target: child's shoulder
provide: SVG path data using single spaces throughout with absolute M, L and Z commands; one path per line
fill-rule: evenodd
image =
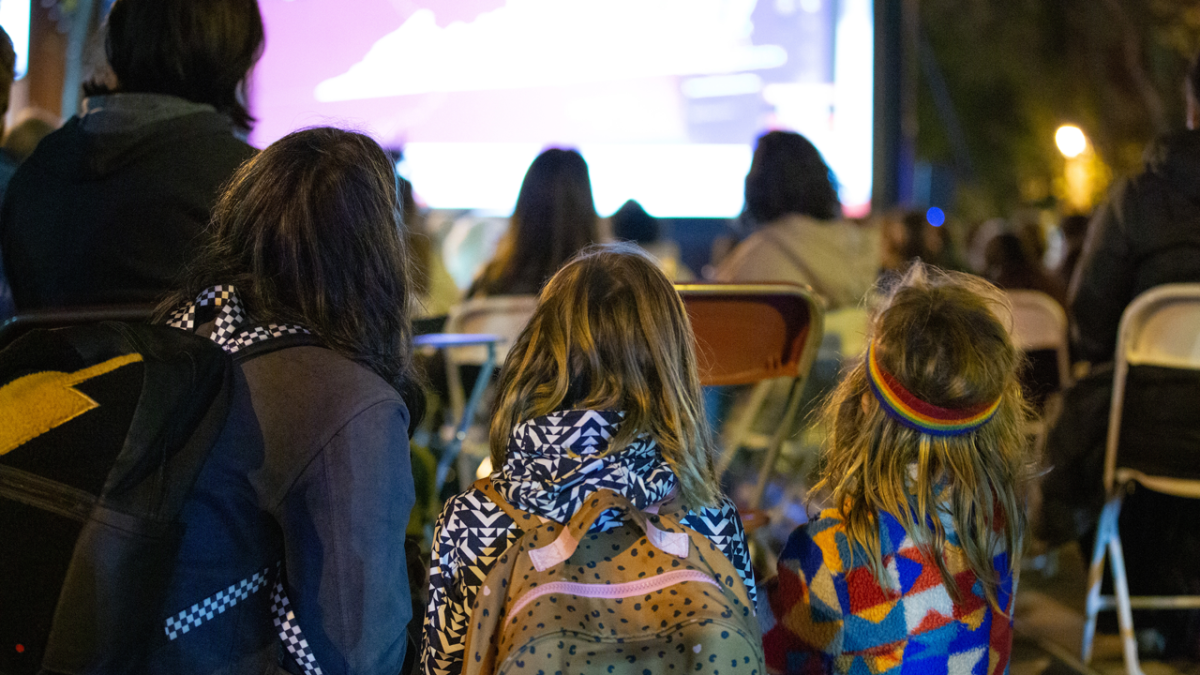
M 443 506 L 438 523 L 439 528 L 444 536 L 467 532 L 479 528 L 508 528 L 514 524 L 514 520 L 494 501 L 486 493 L 472 486 L 471 488 L 448 499 Z
M 820 566 L 838 574 L 847 572 L 851 567 L 861 565 L 864 558 L 856 554 L 860 551 L 855 547 L 853 554 L 851 545 L 846 533 L 846 521 L 842 512 L 836 508 L 829 508 L 821 511 L 807 522 L 794 529 L 780 554 L 781 563 L 789 560 L 792 567 L 814 573 Z
M 841 516 L 835 508 L 823 511 L 792 531 L 780 554 L 780 563 L 796 569 L 811 572 L 822 566 L 829 566 L 838 569 L 842 568 L 838 561 L 843 557 L 838 550 L 845 547 L 844 525 Z

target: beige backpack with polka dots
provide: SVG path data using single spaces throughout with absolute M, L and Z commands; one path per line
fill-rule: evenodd
M 638 510 L 623 496 L 605 489 L 592 494 L 566 525 L 541 520 L 506 503 L 485 480 L 476 484 L 515 520 L 524 533 L 496 562 L 476 596 L 464 649 L 463 675 L 517 674 L 572 675 L 590 673 L 652 675 L 683 673 L 764 675 L 765 671 L 760 631 L 745 587 L 735 569 L 711 541 L 679 523 L 682 507 L 664 505 L 656 515 Z M 589 532 L 596 521 L 609 508 L 623 511 L 623 524 L 606 532 Z

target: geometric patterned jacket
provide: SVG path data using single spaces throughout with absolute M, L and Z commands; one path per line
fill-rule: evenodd
M 945 518 L 947 541 L 943 555 L 960 592 L 960 602 L 953 602 L 936 564 L 913 544 L 898 520 L 886 512 L 880 514 L 881 547 L 889 584 L 879 585 L 861 548 L 851 555 L 843 519 L 837 509 L 829 509 L 792 533 L 778 561 L 778 575 L 763 585 L 764 599 L 770 610 L 759 607 L 768 672 L 807 675 L 821 673 L 893 675 L 904 673 L 944 673 L 950 675 L 1004 675 L 1008 670 L 1012 641 L 1012 616 L 1014 584 L 1005 552 L 993 557 L 993 567 L 1001 574 L 998 598 L 1002 613 L 987 601 L 982 586 L 967 565 L 957 536 Z
M 512 433 L 504 464 L 492 476 L 493 484 L 502 497 L 520 509 L 560 523 L 569 519 L 592 492 L 608 488 L 625 496 L 640 509 L 663 501 L 678 484 L 651 437 L 640 437 L 612 456 L 603 454 L 621 422 L 622 413 L 611 411 L 573 410 L 557 412 L 519 424 Z M 477 592 L 497 559 L 522 533 L 514 521 L 481 492 L 473 488 L 447 501 L 436 524 L 430 570 L 430 598 L 423 631 L 421 659 L 424 675 L 458 675 L 462 669 L 463 647 L 471 608 Z M 744 533 L 736 508 L 725 498 L 719 506 L 690 512 L 681 522 L 711 540 L 734 565 L 754 600 L 755 586 Z M 605 512 L 592 531 L 604 531 L 620 524 L 618 512 Z

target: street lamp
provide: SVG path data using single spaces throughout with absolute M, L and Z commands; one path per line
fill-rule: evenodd
M 1082 130 L 1073 125 L 1063 125 L 1058 128 L 1055 135 L 1056 144 L 1061 153 L 1068 159 L 1072 159 L 1077 157 L 1087 150 L 1088 141 Z

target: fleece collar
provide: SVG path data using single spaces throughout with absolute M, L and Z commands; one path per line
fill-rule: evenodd
M 196 103 L 171 95 L 143 93 L 124 93 L 92 96 L 84 99 L 80 125 L 85 133 L 97 134 L 130 133 L 149 125 L 198 113 L 216 113 L 215 108 L 211 105 Z
M 623 495 L 640 509 L 663 501 L 677 485 L 677 479 L 664 460 L 655 441 L 645 434 L 636 438 L 625 448 L 616 453 L 605 454 L 622 421 L 623 413 L 615 411 L 569 410 L 538 417 L 519 424 L 510 435 L 505 462 L 492 477 L 493 483 L 503 498 L 519 508 L 559 522 L 565 522 L 577 511 L 586 497 L 597 490 L 608 489 Z

